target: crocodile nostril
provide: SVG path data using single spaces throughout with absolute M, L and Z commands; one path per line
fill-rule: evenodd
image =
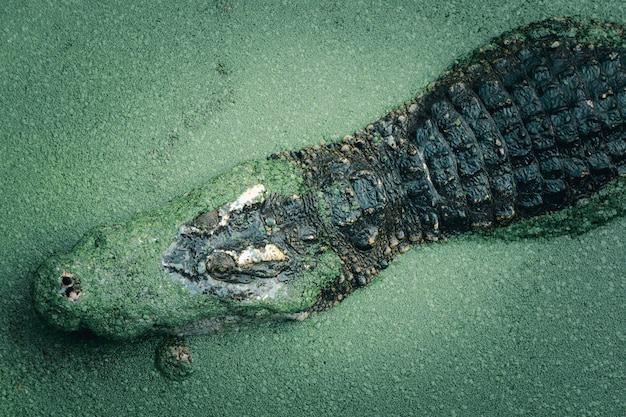
M 74 301 L 79 298 L 80 294 L 80 280 L 74 275 L 65 271 L 64 270 L 59 279 L 59 288 L 61 296 L 62 296 L 71 300 Z

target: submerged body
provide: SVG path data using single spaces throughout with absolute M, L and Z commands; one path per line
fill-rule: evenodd
M 52 323 L 66 330 L 88 329 L 106 337 L 129 338 L 153 331 L 177 334 L 206 333 L 225 326 L 260 320 L 304 317 L 308 312 L 329 309 L 358 287 L 365 285 L 398 253 L 407 250 L 411 244 L 435 240 L 447 234 L 494 227 L 577 203 L 626 171 L 626 43 L 624 26 L 603 23 L 554 19 L 523 27 L 496 39 L 448 72 L 418 97 L 340 142 L 275 155 L 269 160 L 244 165 L 158 210 L 139 216 L 125 224 L 94 229 L 70 253 L 50 258 L 37 272 L 35 290 L 36 308 Z

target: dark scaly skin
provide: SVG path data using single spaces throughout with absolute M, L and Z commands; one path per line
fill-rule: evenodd
M 479 51 L 449 71 L 417 98 L 338 143 L 278 154 L 273 157 L 294 161 L 305 169 L 308 184 L 321 198 L 321 213 L 327 220 L 320 225 L 318 233 L 325 236 L 343 261 L 341 276 L 324 291 L 311 310 L 321 310 L 331 307 L 356 288 L 368 283 L 379 270 L 384 268 L 395 253 L 407 250 L 409 244 L 435 240 L 446 234 L 505 225 L 515 220 L 559 209 L 585 198 L 614 178 L 626 172 L 625 124 L 626 120 L 626 51 L 624 47 L 624 27 L 614 24 L 553 19 L 522 27 L 491 42 L 489 49 Z

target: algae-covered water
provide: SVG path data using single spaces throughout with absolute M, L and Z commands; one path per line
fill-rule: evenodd
M 621 1 L 539 1 L 481 2 L 343 1 L 33 2 L 6 0 L 0 9 L 0 270 L 4 285 L 0 305 L 0 416 L 196 415 L 201 416 L 408 416 L 495 415 L 616 416 L 626 414 L 626 219 L 622 216 L 581 234 L 543 234 L 533 225 L 515 238 L 464 236 L 415 249 L 401 256 L 368 287 L 353 294 L 334 309 L 301 322 L 266 324 L 235 332 L 186 339 L 194 355 L 194 374 L 180 383 L 165 378 L 153 366 L 160 337 L 147 337 L 131 342 L 109 342 L 86 333 L 66 334 L 48 327 L 34 312 L 31 291 L 34 270 L 49 254 L 70 250 L 84 232 L 99 224 L 125 221 L 138 212 L 157 207 L 245 161 L 264 157 L 272 152 L 340 139 L 416 94 L 453 62 L 496 35 L 521 24 L 553 16 L 576 15 L 626 23 L 626 7 Z

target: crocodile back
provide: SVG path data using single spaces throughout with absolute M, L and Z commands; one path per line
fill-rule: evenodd
M 618 175 L 626 173 L 626 48 L 624 27 L 614 24 L 566 19 L 552 19 L 522 27 L 503 35 L 457 64 L 417 97 L 339 142 L 275 155 L 296 162 L 305 169 L 309 185 L 320 202 L 318 208 L 326 222 L 326 232 L 333 247 L 342 257 L 345 267 L 342 275 L 321 303 L 328 308 L 328 301 L 370 281 L 396 252 L 406 250 L 411 243 L 437 239 L 446 234 L 507 224 L 515 220 L 559 209 L 583 200 Z
M 452 229 L 489 226 L 562 208 L 584 198 L 622 172 L 626 146 L 624 139 L 624 123 L 626 115 L 626 51 L 618 44 L 592 43 L 584 37 L 589 28 L 577 22 L 552 20 L 531 26 L 497 40 L 493 49 L 479 52 L 462 65 L 458 66 L 419 98 L 408 136 L 418 149 L 419 158 L 425 163 L 432 183 L 442 204 L 443 223 Z M 404 175 L 405 185 L 412 182 L 410 175 Z M 610 26 L 621 35 L 623 29 Z

